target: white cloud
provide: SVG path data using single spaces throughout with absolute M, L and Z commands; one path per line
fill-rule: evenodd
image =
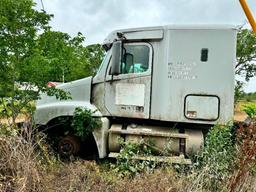
M 246 18 L 238 0 L 121 0 L 72 0 L 43 0 L 45 10 L 49 13 L 55 14 L 50 24 L 54 30 L 59 30 L 74 35 L 81 31 L 86 36 L 86 44 L 101 43 L 110 32 L 116 29 L 135 27 L 162 25 L 171 24 L 197 24 L 201 23 L 220 24 L 228 24 L 241 25 L 245 23 Z M 247 91 L 256 91 L 256 79 L 250 82 Z M 247 2 L 256 15 L 256 0 L 248 0 Z M 41 8 L 41 4 L 40 0 L 33 0 L 38 3 L 37 8 Z
M 113 30 L 119 28 L 125 28 L 142 26 L 146 26 L 187 23 L 201 23 L 234 24 L 239 25 L 243 24 L 246 19 L 239 3 L 239 1 L 229 0 L 203 0 L 160 0 L 121 0 L 123 1 L 115 0 L 76 0 L 72 1 L 66 0 L 43 0 L 44 6 L 47 12 L 54 14 L 51 24 L 55 30 L 63 31 L 73 35 L 80 31 L 87 37 L 86 44 L 97 43 L 101 43 L 106 35 Z M 256 10 L 256 2 L 253 0 L 249 0 L 248 3 L 252 10 Z M 38 7 L 41 7 L 40 0 L 34 0 L 38 3 Z

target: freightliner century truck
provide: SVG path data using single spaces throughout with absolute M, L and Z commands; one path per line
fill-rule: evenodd
M 116 157 L 120 150 L 119 137 L 123 138 L 127 142 L 137 142 L 141 139 L 146 138 L 152 139 L 158 149 L 163 149 L 170 140 L 170 156 L 165 157 L 176 162 L 189 162 L 188 157 L 199 150 L 203 145 L 205 133 L 215 124 L 224 124 L 229 122 L 233 117 L 234 91 L 234 67 L 236 60 L 236 28 L 232 26 L 220 25 L 169 25 L 171 26 L 152 27 L 118 30 L 110 33 L 104 41 L 103 46 L 106 51 L 106 55 L 95 77 L 89 77 L 57 86 L 57 88 L 71 92 L 72 100 L 65 100 L 61 101 L 45 95 L 38 101 L 35 116 L 36 123 L 57 130 L 56 134 L 62 134 L 61 149 L 67 153 L 76 153 L 80 150 L 88 149 L 97 154 L 99 158 Z M 78 144 L 78 139 L 70 135 L 66 136 L 62 133 L 62 124 L 58 122 L 59 117 L 71 117 L 77 107 L 96 111 L 93 115 L 102 121 L 102 127 L 94 131 L 84 146 Z

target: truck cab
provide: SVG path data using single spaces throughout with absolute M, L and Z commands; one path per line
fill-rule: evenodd
M 234 91 L 234 68 L 236 60 L 236 28 L 232 26 L 214 25 L 170 25 L 166 26 L 119 30 L 111 32 L 104 41 L 103 46 L 106 51 L 105 57 L 95 77 L 90 77 L 61 85 L 56 87 L 71 92 L 72 100 L 62 101 L 43 95 L 41 100 L 37 102 L 37 110 L 35 116 L 36 124 L 46 125 L 61 116 L 72 116 L 76 107 L 86 108 L 93 111 L 98 110 L 94 114 L 95 118 L 101 118 L 103 127 L 93 133 L 99 157 L 114 156 L 121 150 L 117 140 L 122 137 L 128 142 L 136 142 L 142 138 L 153 138 L 161 149 L 168 138 L 173 140 L 171 151 L 177 154 L 190 154 L 199 150 L 203 142 L 203 133 L 215 124 L 225 124 L 233 119 Z

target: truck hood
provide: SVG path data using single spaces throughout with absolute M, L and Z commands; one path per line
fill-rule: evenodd
M 80 102 L 88 102 L 90 103 L 91 94 L 91 90 L 92 76 L 85 78 L 67 83 L 66 83 L 56 86 L 57 89 L 61 89 L 66 91 L 66 92 L 70 93 L 73 102 L 77 101 Z M 41 97 L 41 99 L 37 101 L 37 107 L 44 105 L 52 103 L 66 102 L 66 100 L 57 100 L 55 96 L 47 96 L 46 94 L 42 94 Z

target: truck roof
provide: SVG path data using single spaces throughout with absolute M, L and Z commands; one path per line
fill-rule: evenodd
M 169 24 L 171 25 L 155 26 L 143 27 L 135 28 L 131 28 L 116 30 L 113 32 L 118 31 L 125 32 L 130 31 L 128 32 L 135 31 L 140 31 L 151 30 L 168 29 L 237 29 L 237 27 L 233 25 L 217 24 Z
M 238 27 L 234 25 L 214 24 L 208 25 L 210 24 L 188 24 L 184 25 L 178 24 L 173 24 L 171 25 L 158 26 L 148 27 L 132 28 L 116 30 L 111 32 L 103 41 L 103 45 L 111 45 L 114 41 L 118 39 L 117 34 L 117 32 L 123 33 L 127 39 L 132 39 L 130 40 L 143 39 L 161 39 L 163 36 L 163 31 L 166 30 L 182 30 L 180 29 L 189 30 L 217 30 L 237 30 Z M 127 34 L 129 37 L 127 38 Z

